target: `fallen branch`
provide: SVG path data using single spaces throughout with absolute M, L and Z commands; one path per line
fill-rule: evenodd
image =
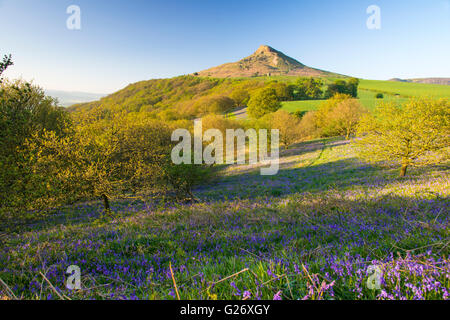
M 180 298 L 176 282 L 173 272 L 171 264 L 171 262 L 169 262 L 169 267 L 171 274 L 171 278 L 172 276 L 173 283 L 177 297 L 178 300 L 180 300 Z
M 8 295 L 10 299 L 19 300 L 15 295 L 13 292 L 5 282 L 0 278 L 0 284 L 2 284 L 7 292 Z
M 52 290 L 56 293 L 61 300 L 67 300 L 65 299 L 71 300 L 70 298 L 66 296 L 67 297 L 65 297 L 59 293 L 56 289 L 46 277 L 41 271 L 40 274 L 43 278 L 49 285 Z

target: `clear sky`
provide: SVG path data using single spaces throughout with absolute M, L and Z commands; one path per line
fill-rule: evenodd
M 5 75 L 10 78 L 20 77 L 31 80 L 47 89 L 104 93 L 113 92 L 133 82 L 155 78 L 169 77 L 198 71 L 227 62 L 236 61 L 251 54 L 262 44 L 267 44 L 309 66 L 344 74 L 370 79 L 429 77 L 450 77 L 450 0 L 357 0 L 353 1 L 319 0 L 271 0 L 248 1 L 244 0 L 70 0 L 0 0 L 0 54 L 12 53 L 15 64 Z M 374 4 L 381 8 L 381 30 L 370 30 L 366 27 L 367 7 Z M 70 30 L 66 27 L 67 7 L 73 4 L 81 8 L 81 30 Z

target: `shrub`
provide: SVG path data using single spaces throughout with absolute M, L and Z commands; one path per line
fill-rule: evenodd
M 275 90 L 271 88 L 263 88 L 256 91 L 251 97 L 248 103 L 248 113 L 251 117 L 256 118 L 260 118 L 266 114 L 274 112 L 281 108 L 281 104 L 278 99 Z
M 230 94 L 230 98 L 234 100 L 236 108 L 237 107 L 245 106 L 247 104 L 250 97 L 250 96 L 247 90 L 240 88 L 239 88 L 235 90 Z
M 333 83 L 329 85 L 324 95 L 326 99 L 328 99 L 336 95 L 337 94 L 345 94 L 355 98 L 357 97 L 357 91 L 359 83 L 359 79 L 355 78 L 352 78 L 347 81 L 343 80 L 337 80 Z
M 308 78 L 299 78 L 296 83 L 295 91 L 294 95 L 296 100 L 318 99 L 322 96 L 323 92 L 322 90 L 323 82 L 321 79 L 317 79 L 310 77 Z

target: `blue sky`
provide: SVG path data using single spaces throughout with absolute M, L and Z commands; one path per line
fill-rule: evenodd
M 146 0 L 0 0 L 0 54 L 12 53 L 15 64 L 5 75 L 10 78 L 22 77 L 48 89 L 105 93 L 113 92 L 133 82 L 155 78 L 170 77 L 194 72 L 227 62 L 235 61 L 251 54 L 262 44 L 267 44 L 310 66 L 335 72 L 370 79 L 426 77 L 450 77 L 450 1 L 446 0 L 335 1 L 317 0 L 306 1 L 262 0 L 255 1 L 237 0 L 218 1 L 214 0 Z M 367 7 L 373 4 L 381 7 L 381 30 L 370 30 L 366 27 Z M 66 29 L 67 7 L 74 4 L 81 8 L 81 30 Z

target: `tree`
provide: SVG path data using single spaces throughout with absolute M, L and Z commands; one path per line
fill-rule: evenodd
M 99 119 L 97 109 L 76 118 L 77 125 L 65 136 L 58 136 L 52 131 L 46 131 L 27 140 L 25 162 L 32 174 L 24 189 L 30 203 L 27 209 L 38 210 L 84 200 L 97 199 L 102 201 L 106 213 L 110 213 L 110 200 L 137 194 L 174 191 L 178 199 L 192 198 L 192 186 L 205 179 L 205 165 L 174 165 L 170 156 L 173 144 L 171 140 L 172 128 L 162 121 L 154 120 L 134 114 L 110 119 Z
M 319 136 L 320 136 L 320 130 L 317 126 L 317 121 L 316 117 L 317 115 L 317 111 L 308 111 L 308 112 L 304 114 L 300 121 L 299 127 L 300 125 L 301 136 L 305 138 L 315 138 Z
M 350 78 L 348 81 L 347 86 L 348 94 L 350 94 L 353 98 L 357 98 L 358 94 L 358 90 L 359 80 L 358 78 Z
M 3 59 L 4 60 L 0 61 L 0 82 L 1 84 L 2 80 L 1 76 L 2 74 L 8 67 L 13 65 L 12 56 L 10 55 L 4 55 Z
M 281 141 L 287 150 L 291 145 L 301 139 L 300 120 L 297 116 L 293 115 L 288 112 L 284 110 L 279 110 L 272 114 L 271 121 L 271 129 L 279 129 L 280 137 L 280 143 Z
M 362 116 L 367 113 L 366 109 L 362 107 L 358 100 L 354 99 L 345 99 L 337 104 L 331 111 L 328 115 L 328 122 L 332 125 L 334 129 L 336 134 L 341 135 L 345 135 L 347 141 L 350 137 L 350 135 L 355 133 L 358 124 Z
M 222 95 L 213 95 L 209 96 L 201 97 L 194 101 L 191 107 L 191 113 L 197 115 L 206 115 L 212 113 L 218 114 L 226 112 L 231 110 L 235 106 L 235 101 L 229 97 Z
M 326 99 L 328 99 L 336 95 L 337 94 L 346 94 L 351 96 L 352 97 L 356 98 L 357 96 L 358 87 L 359 83 L 359 79 L 355 78 L 350 78 L 347 82 L 344 80 L 337 80 L 333 83 L 329 85 L 324 95 Z
M 448 99 L 435 100 L 429 99 L 412 99 L 403 106 L 397 106 L 392 103 L 383 103 L 378 106 L 373 114 L 366 115 L 361 121 L 358 127 L 358 134 L 360 138 L 356 141 L 360 156 L 369 162 L 386 161 L 392 161 L 401 165 L 400 176 L 405 176 L 408 167 L 440 162 L 439 153 L 448 159 L 448 147 L 450 143 L 450 104 Z
M 286 83 L 274 81 L 270 83 L 268 87 L 274 89 L 279 101 L 288 101 L 293 99 L 293 87 L 286 84 Z
M 237 107 L 241 107 L 246 105 L 248 101 L 250 96 L 247 90 L 241 88 L 237 88 L 230 94 L 230 98 L 234 100 L 235 102 L 235 106 Z
M 342 102 L 346 100 L 351 99 L 351 96 L 344 94 L 336 94 L 331 98 L 321 103 L 315 115 L 315 125 L 318 129 L 320 133 L 319 135 L 323 137 L 335 136 L 341 134 L 336 122 L 331 119 L 334 109 Z
M 70 118 L 63 108 L 58 107 L 56 99 L 46 96 L 41 88 L 22 81 L 9 82 L 5 81 L 0 86 L 0 208 L 28 206 L 28 198 L 25 194 L 30 177 L 33 173 L 24 160 L 26 153 L 23 149 L 26 141 L 34 136 L 40 136 L 46 131 L 52 131 L 57 136 L 64 136 L 67 132 L 66 128 L 70 127 Z
M 251 97 L 248 103 L 248 108 L 247 110 L 249 115 L 254 118 L 259 118 L 266 114 L 274 112 L 281 108 L 281 104 L 278 99 L 275 90 L 271 88 L 263 88 L 256 91 Z
M 318 99 L 322 96 L 323 90 L 322 92 L 323 80 L 317 79 L 310 77 L 305 78 L 299 78 L 296 83 L 296 89 L 295 98 L 299 100 L 314 99 Z

